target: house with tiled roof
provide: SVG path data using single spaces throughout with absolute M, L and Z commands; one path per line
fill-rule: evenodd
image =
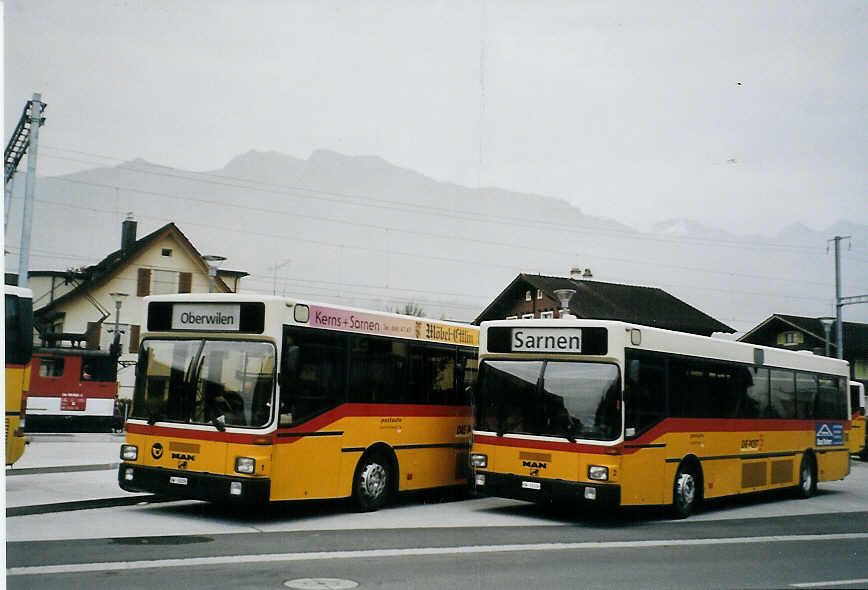
M 581 276 L 560 277 L 521 273 L 511 282 L 472 323 L 477 324 L 487 320 L 529 318 L 559 318 L 560 301 L 554 291 L 562 289 L 575 290 L 569 301 L 570 314 L 580 318 L 622 321 L 707 336 L 715 332 L 734 333 L 734 329 L 668 293 L 658 288 L 595 281 Z
M 53 346 L 60 342 L 95 350 L 109 350 L 114 338 L 116 306 L 113 294 L 122 293 L 118 321 L 121 351 L 120 361 L 122 368 L 135 362 L 141 328 L 140 323 L 145 311 L 143 299 L 146 295 L 199 292 L 208 292 L 211 285 L 208 262 L 174 223 L 169 223 L 141 238 L 136 238 L 137 222 L 129 216 L 122 224 L 121 247 L 94 265 L 66 271 L 33 271 L 28 274 L 28 286 L 34 292 L 34 323 L 44 346 Z M 214 290 L 218 292 L 237 292 L 241 278 L 249 273 L 218 269 L 214 281 Z M 128 397 L 131 393 L 133 370 L 122 369 L 118 376 L 121 386 L 121 397 Z
M 739 340 L 744 342 L 793 350 L 806 350 L 821 355 L 825 354 L 826 333 L 820 318 L 816 318 L 779 314 L 774 314 L 743 335 Z M 842 322 L 842 358 L 850 363 L 851 379 L 861 381 L 868 386 L 868 323 Z M 838 356 L 834 326 L 829 333 L 829 356 Z

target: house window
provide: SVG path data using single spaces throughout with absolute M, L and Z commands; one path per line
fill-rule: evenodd
M 178 293 L 179 275 L 178 271 L 156 270 L 151 270 L 151 289 L 150 291 L 152 295 L 169 294 L 173 294 Z
M 796 346 L 802 344 L 804 341 L 804 336 L 801 332 L 797 331 L 790 331 L 779 334 L 778 339 L 778 344 L 785 346 Z
M 526 313 L 521 315 L 522 319 L 532 319 L 534 318 L 534 314 L 532 313 Z
M 531 301 L 532 299 L 532 294 L 530 290 L 527 290 L 525 294 L 525 300 L 527 301 Z
M 171 257 L 172 255 L 172 249 L 170 248 L 163 248 L 161 252 L 161 255 L 165 257 Z
M 192 282 L 192 273 L 174 271 L 143 268 L 138 268 L 137 296 L 142 297 L 150 295 L 186 293 L 191 292 Z
M 541 289 L 537 289 L 536 296 L 537 299 L 540 300 L 543 298 L 543 293 Z
M 554 317 L 554 312 L 552 311 L 545 311 L 541 312 L 541 318 L 546 319 L 553 319 Z

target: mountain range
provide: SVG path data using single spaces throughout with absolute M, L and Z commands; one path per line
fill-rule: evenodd
M 393 311 L 412 301 L 431 316 L 470 321 L 520 272 L 567 276 L 572 267 L 590 268 L 595 280 L 660 287 L 743 333 L 774 313 L 814 316 L 834 314 L 834 257 L 826 251 L 830 237 L 849 235 L 852 250 L 843 249 L 843 296 L 868 293 L 868 226 L 845 219 L 819 232 L 797 223 L 770 235 L 740 235 L 736 228 L 718 228 L 689 219 L 674 219 L 655 224 L 650 231 L 640 231 L 618 221 L 618 210 L 605 218 L 589 216 L 564 199 L 492 188 L 470 188 L 436 180 L 373 156 L 349 156 L 321 149 L 304 160 L 276 152 L 251 151 L 234 158 L 222 169 L 203 172 L 186 171 L 137 160 L 37 180 L 30 267 L 35 270 L 60 270 L 92 264 L 120 246 L 120 223 L 130 211 L 138 221 L 140 237 L 172 220 L 202 253 L 226 256 L 225 268 L 251 273 L 242 283 L 242 290 L 292 294 L 329 302 Z M 24 178 L 17 184 L 5 241 L 7 270 L 16 270 Z M 845 307 L 845 321 L 868 321 L 868 304 Z

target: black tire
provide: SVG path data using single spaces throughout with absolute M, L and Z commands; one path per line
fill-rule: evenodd
M 796 496 L 803 499 L 809 498 L 815 494 L 817 489 L 817 484 L 816 467 L 815 462 L 812 456 L 805 454 L 802 459 L 799 471 L 799 483 L 796 489 Z
M 701 482 L 697 473 L 689 466 L 682 464 L 678 468 L 673 485 L 673 502 L 671 508 L 672 516 L 677 519 L 683 519 L 688 517 L 696 508 L 700 500 L 701 492 Z
M 380 453 L 372 453 L 364 456 L 357 467 L 353 484 L 353 502 L 357 510 L 364 512 L 375 511 L 382 507 L 389 501 L 393 484 L 393 473 L 390 461 Z

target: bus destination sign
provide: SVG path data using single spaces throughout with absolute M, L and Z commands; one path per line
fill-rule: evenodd
M 511 352 L 575 353 L 582 354 L 582 328 L 541 328 L 524 327 L 512 329 Z
M 192 330 L 236 332 L 240 330 L 240 304 L 213 304 L 199 303 L 191 304 L 175 303 L 172 308 L 172 318 L 171 329 L 176 330 Z

